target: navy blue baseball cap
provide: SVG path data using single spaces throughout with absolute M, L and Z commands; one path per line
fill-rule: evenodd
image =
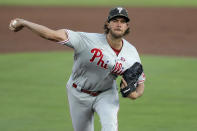
M 130 20 L 128 16 L 128 12 L 125 8 L 121 7 L 114 7 L 116 8 L 112 8 L 109 13 L 109 15 L 107 21 L 110 22 L 110 20 L 111 20 L 116 17 L 121 17 L 125 18 L 126 22 L 129 22 Z

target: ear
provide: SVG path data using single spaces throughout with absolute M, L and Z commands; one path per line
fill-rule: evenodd
M 109 22 L 107 21 L 104 23 L 107 25 L 109 25 Z

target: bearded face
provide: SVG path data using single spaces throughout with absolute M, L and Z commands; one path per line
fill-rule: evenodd
M 108 23 L 108 25 L 109 33 L 115 38 L 120 38 L 124 36 L 126 31 L 128 28 L 128 24 L 124 18 L 118 17 L 113 19 Z

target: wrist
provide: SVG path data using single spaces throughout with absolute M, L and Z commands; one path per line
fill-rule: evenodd
M 27 26 L 28 22 L 28 21 L 21 19 L 21 21 L 20 21 L 22 26 Z

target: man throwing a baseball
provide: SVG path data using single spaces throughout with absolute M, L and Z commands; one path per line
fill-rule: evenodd
M 122 7 L 117 7 L 110 10 L 109 14 L 104 26 L 105 33 L 101 34 L 96 33 L 78 32 L 66 29 L 54 30 L 50 29 L 47 27 L 22 19 L 17 18 L 11 21 L 9 28 L 16 33 L 24 28 L 27 28 L 36 34 L 44 38 L 70 47 L 74 49 L 74 64 L 72 69 L 72 73 L 67 83 L 67 92 L 70 110 L 74 131 L 94 131 L 94 113 L 96 112 L 99 116 L 102 127 L 102 131 L 118 131 L 118 122 L 117 118 L 119 107 L 119 103 L 118 88 L 116 84 L 116 79 L 119 75 L 123 76 L 120 85 L 120 89 L 122 96 L 126 98 L 137 99 L 143 94 L 144 90 L 145 75 L 144 75 L 140 59 L 137 51 L 135 47 L 123 38 L 123 37 L 129 33 L 129 19 L 127 10 Z

